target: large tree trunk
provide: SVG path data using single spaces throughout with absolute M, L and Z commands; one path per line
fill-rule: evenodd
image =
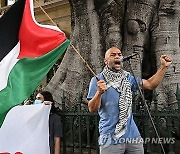
M 72 16 L 72 34 L 70 39 L 72 44 L 76 47 L 87 62 L 91 66 L 95 73 L 99 73 L 102 69 L 103 65 L 103 57 L 106 50 L 112 46 L 116 46 L 120 48 L 125 56 L 135 51 L 141 55 L 143 64 L 142 69 L 143 78 L 147 78 L 153 75 L 159 66 L 159 58 L 161 54 L 169 54 L 173 59 L 173 63 L 170 67 L 161 85 L 156 89 L 159 94 L 160 104 L 174 103 L 175 97 L 174 93 L 176 88 L 176 85 L 180 79 L 180 62 L 178 61 L 180 56 L 179 49 L 179 0 L 121 0 L 89 0 L 85 1 L 79 0 L 69 0 Z M 81 93 L 85 99 L 87 94 L 90 78 L 93 76 L 86 67 L 79 57 L 70 46 L 67 51 L 57 72 L 46 88 L 53 93 L 55 99 L 59 104 L 61 101 L 62 91 L 65 92 L 66 99 L 69 103 L 69 105 L 76 102 L 77 97 L 77 93 Z M 133 68 L 137 76 L 141 76 L 141 67 L 138 60 L 132 61 Z M 125 68 L 128 69 L 128 68 L 125 64 Z
M 158 7 L 159 7 L 155 16 L 154 15 L 154 20 L 151 31 L 150 30 L 151 38 L 151 51 L 155 53 L 157 58 L 157 65 L 159 68 L 160 62 L 158 61 L 161 54 L 166 54 L 170 55 L 173 59 L 173 63 L 168 70 L 164 79 L 162 83 L 157 89 L 159 101 L 159 106 L 163 108 L 164 106 L 168 105 L 172 105 L 175 101 L 175 94 L 177 84 L 180 80 L 180 53 L 179 34 L 180 36 L 179 29 L 180 14 L 179 12 L 180 8 L 179 4 L 180 0 L 161 0 Z
M 94 2 L 90 0 L 86 1 L 78 0 L 72 1 L 70 3 L 72 15 L 72 28 L 71 43 L 76 47 L 87 62 L 92 67 L 95 72 L 100 72 L 102 68 L 103 62 L 102 56 L 103 56 L 101 51 L 102 49 L 101 41 L 99 33 L 100 33 L 99 28 L 99 21 L 97 13 L 95 10 Z M 64 91 L 66 96 L 66 100 L 70 103 L 66 105 L 75 104 L 78 96 L 77 93 L 82 93 L 86 97 L 89 81 L 92 76 L 80 58 L 70 46 L 67 51 L 59 68 L 56 74 L 51 81 L 47 87 L 54 95 L 55 100 L 59 103 L 61 100 L 62 92 Z

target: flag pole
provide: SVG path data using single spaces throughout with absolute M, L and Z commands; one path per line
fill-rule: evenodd
M 98 82 L 99 80 L 94 72 L 86 61 L 81 55 L 78 50 L 74 47 L 75 46 L 70 43 L 71 46 L 74 50 L 79 56 L 84 63 L 86 65 L 89 70 L 93 75 L 96 79 Z
M 86 65 L 89 70 L 93 75 L 96 79 L 98 81 L 100 80 L 98 79 L 96 74 L 95 73 L 91 68 L 89 65 L 81 55 L 79 51 L 75 48 L 73 44 L 70 43 L 70 45 L 79 56 L 84 63 Z M 54 25 L 58 27 L 59 27 L 58 24 L 55 23 L 52 19 L 40 5 L 38 1 L 36 0 L 35 1 L 42 11 L 48 18 L 52 23 Z

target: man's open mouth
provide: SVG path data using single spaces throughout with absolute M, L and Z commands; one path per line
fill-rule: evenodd
M 115 65 L 120 65 L 122 63 L 119 61 L 120 60 L 114 62 Z

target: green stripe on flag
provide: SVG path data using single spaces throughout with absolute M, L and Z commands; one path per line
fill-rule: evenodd
M 13 107 L 20 104 L 31 95 L 52 67 L 59 58 L 59 57 L 63 55 L 69 44 L 69 40 L 66 40 L 65 42 L 58 47 L 44 55 L 40 57 L 34 58 L 28 58 L 20 59 L 9 74 L 8 83 L 7 87 L 1 91 L 0 92 L 0 126 L 1 126 L 6 115 L 9 110 Z

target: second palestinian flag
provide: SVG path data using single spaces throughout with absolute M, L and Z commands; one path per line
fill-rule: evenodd
M 35 19 L 34 15 L 33 0 L 18 0 L 0 19 L 0 126 L 1 126 L 7 112 L 13 107 L 23 102 L 27 98 L 31 95 L 54 64 L 62 55 L 68 46 L 70 41 L 66 37 L 64 33 L 56 26 L 43 25 L 38 24 Z

